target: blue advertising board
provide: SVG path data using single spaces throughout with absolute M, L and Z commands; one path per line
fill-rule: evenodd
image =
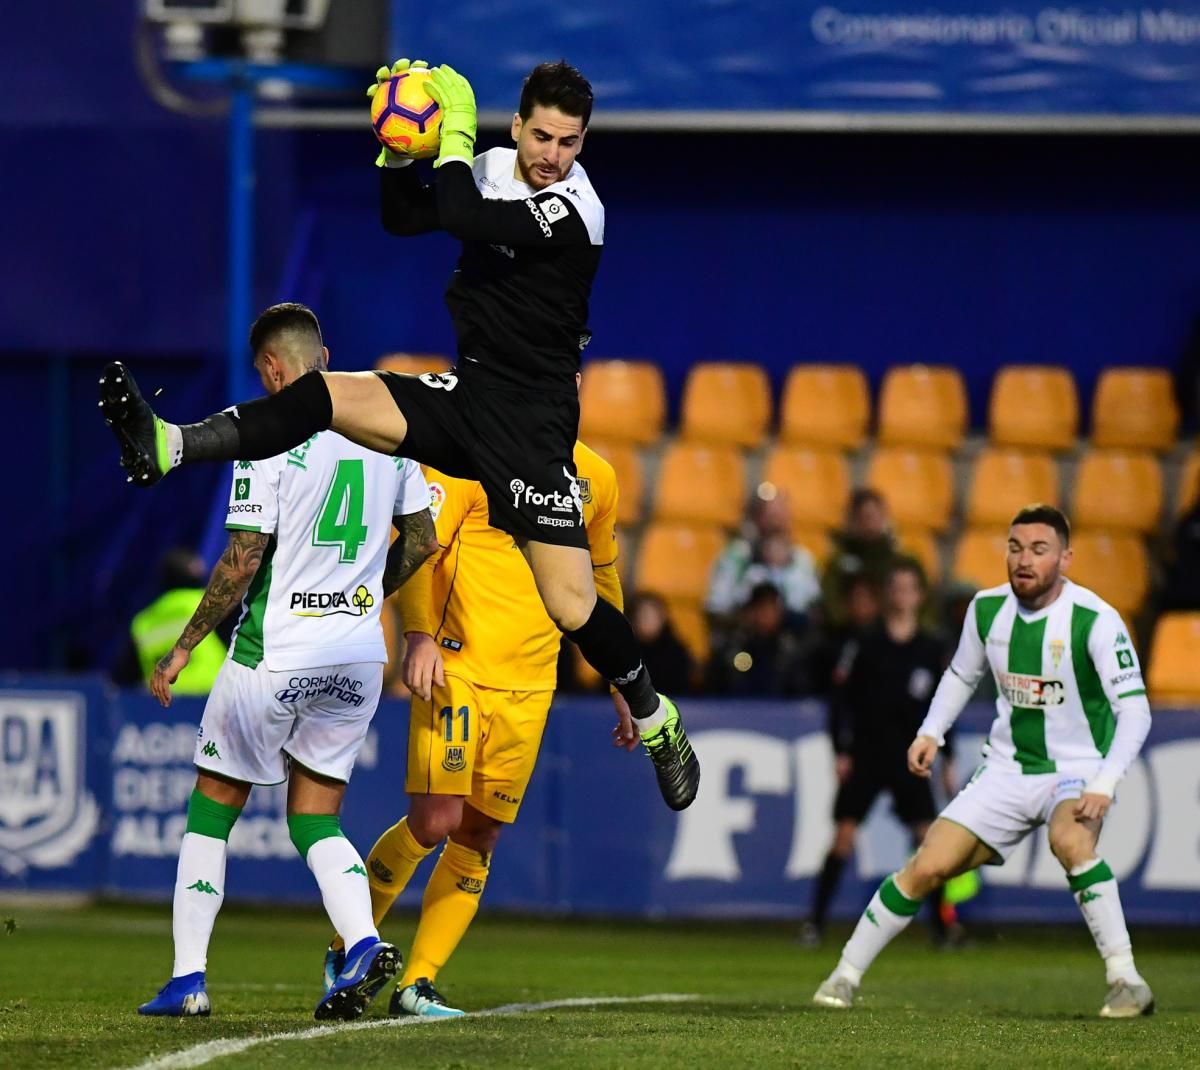
M 1186 0 L 1168 6 L 1090 3 L 896 3 L 885 0 L 774 2 L 739 0 L 704 5 L 676 0 L 616 0 L 584 7 L 532 0 L 495 5 L 424 6 L 393 0 L 392 53 L 451 63 L 472 78 L 482 108 L 513 111 L 520 80 L 536 62 L 564 56 L 585 71 L 595 87 L 600 111 L 749 112 L 817 111 L 881 113 L 1164 116 L 1200 114 L 1200 1 Z
M 486 894 L 490 909 L 627 916 L 802 917 L 832 834 L 831 806 L 835 783 L 823 705 L 817 702 L 688 702 L 689 731 L 705 770 L 699 797 L 689 810 L 675 815 L 662 805 L 646 758 L 614 749 L 608 741 L 613 712 L 604 699 L 563 699 L 553 710 L 536 773 L 516 824 L 502 833 Z M 182 699 L 164 711 L 146 694 L 108 691 L 99 681 L 17 681 L 0 691 L 0 891 L 71 891 L 168 900 L 174 887 L 176 855 L 195 774 L 190 760 L 203 703 Z M 1135 923 L 1200 924 L 1200 717 L 1190 711 L 1158 711 L 1146 747 L 1121 786 L 1100 850 L 1118 878 L 1127 915 Z M 285 788 L 256 788 L 231 837 L 227 887 L 229 900 L 319 903 L 316 887 L 287 836 Z M 383 702 L 346 795 L 343 827 L 362 852 L 403 814 L 407 708 L 403 702 Z M 1079 913 L 1040 831 L 1030 836 L 1003 867 L 985 867 L 982 893 L 967 906 L 972 919 L 1074 922 Z M 833 914 L 854 918 L 882 876 L 901 865 L 911 846 L 884 796 L 869 815 Z M 957 780 L 969 777 L 992 711 L 974 705 L 959 719 Z M 424 880 L 420 872 L 401 902 L 418 904 Z

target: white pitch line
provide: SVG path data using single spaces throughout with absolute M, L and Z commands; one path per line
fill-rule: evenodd
M 309 1029 L 236 1039 L 230 1038 L 211 1041 L 142 1062 L 129 1070 L 183 1070 L 204 1065 L 216 1059 L 239 1054 L 258 1045 L 280 1041 L 305 1040 L 356 1031 L 419 1025 L 429 1025 L 438 1022 L 463 1020 L 459 1018 L 426 1018 L 411 1016 L 392 1018 L 380 1018 L 346 1024 L 318 1026 Z M 516 1003 L 469 1013 L 464 1018 L 474 1018 L 512 1015 L 564 1008 L 659 1003 L 681 1003 L 703 998 L 696 994 L 659 993 L 635 997 L 575 997 L 535 1003 Z

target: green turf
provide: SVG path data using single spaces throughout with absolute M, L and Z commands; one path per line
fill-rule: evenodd
M 1104 991 L 1102 970 L 1083 926 L 1009 931 L 958 952 L 934 952 L 917 926 L 887 951 L 867 980 L 861 1004 L 849 1013 L 813 1008 L 807 1000 L 836 959 L 839 940 L 819 951 L 801 950 L 782 926 L 697 926 L 514 921 L 483 917 L 443 976 L 441 985 L 453 1002 L 470 1009 L 562 998 L 671 992 L 700 994 L 695 1004 L 574 1009 L 353 1032 L 300 1041 L 275 1041 L 206 1066 L 348 1067 L 362 1064 L 429 1068 L 760 1067 L 919 1065 L 1008 1067 L 1195 1066 L 1200 1062 L 1200 935 L 1193 931 L 1135 933 L 1139 966 L 1155 988 L 1160 1011 L 1150 1019 L 1113 1022 L 1094 1017 Z M 327 929 L 318 915 L 227 910 L 219 921 L 208 969 L 214 1014 L 209 1020 L 149 1020 L 133 1012 L 165 980 L 171 963 L 168 908 L 107 906 L 77 910 L 16 910 L 18 931 L 0 937 L 0 1067 L 123 1067 L 206 1041 L 311 1029 Z M 384 932 L 404 947 L 412 919 L 402 916 Z M 372 1009 L 372 1018 L 386 1011 L 386 995 Z

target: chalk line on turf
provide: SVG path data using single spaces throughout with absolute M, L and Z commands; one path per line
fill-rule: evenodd
M 463 1018 L 424 1018 L 409 1016 L 393 1018 L 377 1018 L 345 1024 L 317 1026 L 310 1029 L 242 1038 L 226 1038 L 202 1043 L 186 1049 L 150 1059 L 136 1065 L 130 1070 L 183 1070 L 204 1065 L 216 1059 L 236 1055 L 259 1045 L 281 1041 L 304 1040 L 363 1030 L 434 1024 L 438 1022 L 459 1021 Z M 696 994 L 659 993 L 633 997 L 574 997 L 535 1003 L 516 1003 L 468 1013 L 465 1019 L 522 1014 L 557 1009 L 657 1003 L 682 1003 L 703 998 Z

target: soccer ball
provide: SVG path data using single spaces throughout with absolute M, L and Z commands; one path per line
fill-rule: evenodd
M 424 82 L 431 76 L 429 71 L 419 68 L 394 75 L 374 93 L 371 106 L 372 125 L 379 141 L 393 152 L 414 159 L 420 159 L 435 156 L 439 150 L 442 116 L 439 106 L 426 94 Z

